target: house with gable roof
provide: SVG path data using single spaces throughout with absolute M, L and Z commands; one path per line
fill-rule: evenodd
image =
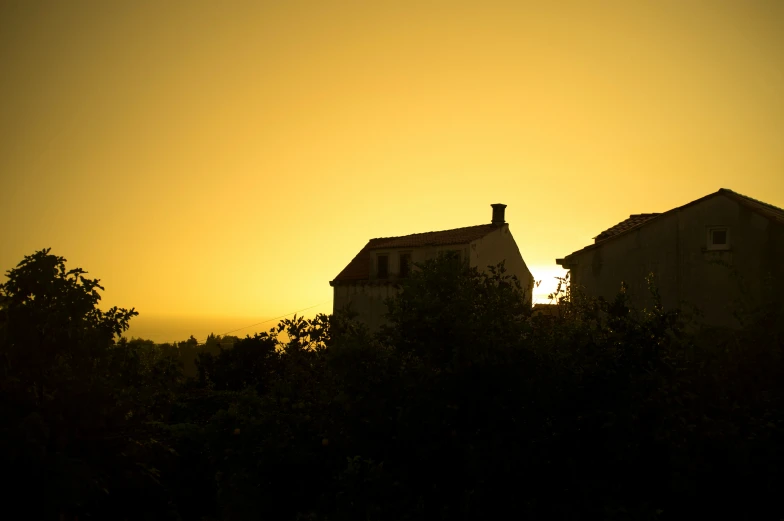
M 374 330 L 384 323 L 387 310 L 385 302 L 387 298 L 394 297 L 400 290 L 399 282 L 409 275 L 415 264 L 434 258 L 444 252 L 453 252 L 463 262 L 482 271 L 503 261 L 508 274 L 517 276 L 524 290 L 524 295 L 528 302 L 532 302 L 533 278 L 522 257 L 505 219 L 506 204 L 492 204 L 492 223 L 440 231 L 420 233 L 403 236 L 371 239 L 330 283 L 333 288 L 333 312 L 349 307 L 359 313 L 358 319 Z
M 612 299 L 625 281 L 633 303 L 641 308 L 652 302 L 645 278 L 652 272 L 665 308 L 673 308 L 685 302 L 702 310 L 707 325 L 735 327 L 740 325 L 733 314 L 765 305 L 780 305 L 784 294 L 784 210 L 727 189 L 721 190 L 666 212 L 635 214 L 597 235 L 593 243 L 560 259 L 556 259 L 556 263 L 569 270 L 572 286 L 583 288 L 587 294 Z

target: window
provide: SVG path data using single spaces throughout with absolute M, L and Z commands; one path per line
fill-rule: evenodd
M 406 277 L 409 275 L 411 267 L 411 253 L 400 253 L 400 263 L 399 276 L 402 278 Z
M 388 278 L 388 255 L 378 255 L 377 260 L 377 274 L 378 278 L 383 279 Z
M 729 229 L 726 227 L 708 227 L 707 246 L 707 250 L 729 250 Z
M 444 250 L 442 253 L 444 256 L 453 262 L 455 267 L 461 267 L 463 264 L 461 252 L 460 250 L 449 249 L 451 250 Z

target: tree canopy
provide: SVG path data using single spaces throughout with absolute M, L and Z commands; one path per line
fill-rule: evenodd
M 784 383 L 784 338 L 775 327 L 715 332 L 692 327 L 678 310 L 661 307 L 653 278 L 648 280 L 654 305 L 642 310 L 631 306 L 623 287 L 611 302 L 593 298 L 566 284 L 555 296 L 557 314 L 537 314 L 524 304 L 519 285 L 500 265 L 481 274 L 442 257 L 418 266 L 402 284 L 399 296 L 388 303 L 388 325 L 375 335 L 344 313 L 285 319 L 269 331 L 224 342 L 213 334 L 203 346 L 193 339 L 168 345 L 121 337 L 136 310 L 98 308 L 101 286 L 79 269 L 66 270 L 65 260 L 43 250 L 25 258 L 0 286 L 0 461 L 13 479 L 8 491 L 12 508 L 23 507 L 30 518 L 49 519 L 320 520 L 482 519 L 514 514 L 531 519 L 690 519 L 720 515 L 741 519 L 776 519 L 784 515 L 777 494 L 784 483 Z

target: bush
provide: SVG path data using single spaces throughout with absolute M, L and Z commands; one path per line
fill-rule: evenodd
M 123 310 L 95 311 L 97 282 L 79 278 L 45 251 L 22 262 L 3 289 L 2 456 L 20 491 L 36 487 L 47 495 L 36 514 L 54 519 L 61 511 L 113 518 L 337 520 L 467 519 L 499 517 L 510 512 L 530 519 L 689 519 L 721 515 L 741 519 L 774 519 L 784 514 L 777 500 L 782 485 L 784 388 L 781 379 L 784 347 L 775 309 L 758 315 L 757 327 L 732 332 L 704 330 L 688 323 L 681 311 L 662 309 L 653 279 L 648 279 L 653 303 L 649 309 L 633 309 L 623 287 L 612 301 L 591 298 L 562 280 L 554 315 L 534 315 L 524 301 L 518 283 L 498 266 L 483 274 L 441 258 L 423 264 L 403 284 L 398 298 L 389 302 L 388 326 L 374 336 L 346 315 L 286 319 L 268 332 L 236 341 L 231 349 L 212 346 L 197 357 L 197 375 L 187 382 L 181 377 L 182 346 L 157 347 L 138 339 L 113 341 L 135 312 Z

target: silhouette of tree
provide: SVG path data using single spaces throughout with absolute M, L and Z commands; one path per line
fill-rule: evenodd
M 25 506 L 25 510 L 34 518 L 54 518 L 58 512 L 97 513 L 109 503 L 119 498 L 124 487 L 155 485 L 156 472 L 145 455 L 154 444 L 143 422 L 161 418 L 160 390 L 178 379 L 178 369 L 166 360 L 145 357 L 141 346 L 114 341 L 128 326 L 136 311 L 114 307 L 104 312 L 99 307 L 101 285 L 79 268 L 66 270 L 64 258 L 53 255 L 45 249 L 28 256 L 7 274 L 7 281 L 0 286 L 5 305 L 0 340 L 2 367 L 0 386 L 0 430 L 4 439 L 0 451 L 3 466 L 9 476 L 14 476 L 10 498 L 29 497 L 28 491 L 37 490 L 40 501 Z
M 418 266 L 409 277 L 403 280 L 401 294 L 387 302 L 390 325 L 383 329 L 382 335 L 398 349 L 421 358 L 432 367 L 441 370 L 449 367 L 453 370 L 496 357 L 506 357 L 519 346 L 529 328 L 527 320 L 531 313 L 530 304 L 526 304 L 520 283 L 516 277 L 508 275 L 502 263 L 496 266 L 490 266 L 486 273 L 454 261 L 454 256 L 441 255 Z
M 642 310 L 633 308 L 623 288 L 611 302 L 591 298 L 567 286 L 555 296 L 558 311 L 547 316 L 532 314 L 517 283 L 498 265 L 483 275 L 445 257 L 421 264 L 401 285 L 399 297 L 389 301 L 388 325 L 375 335 L 345 314 L 283 320 L 269 331 L 229 342 L 211 333 L 202 347 L 193 337 L 173 345 L 156 345 L 150 340 L 117 338 L 136 311 L 98 309 L 100 284 L 45 250 L 25 258 L 0 287 L 0 464 L 14 480 L 6 489 L 12 499 L 37 490 L 42 500 L 25 506 L 30 518 L 59 518 L 60 514 L 129 519 L 256 519 L 309 520 L 484 519 L 515 512 L 521 517 L 541 519 L 690 519 L 722 515 L 748 519 L 781 518 L 778 492 L 784 482 L 784 383 L 784 343 L 776 325 L 734 332 L 687 331 L 680 311 L 662 308 L 653 278 L 648 280 L 654 305 Z M 182 378 L 183 356 L 194 356 L 193 379 Z

